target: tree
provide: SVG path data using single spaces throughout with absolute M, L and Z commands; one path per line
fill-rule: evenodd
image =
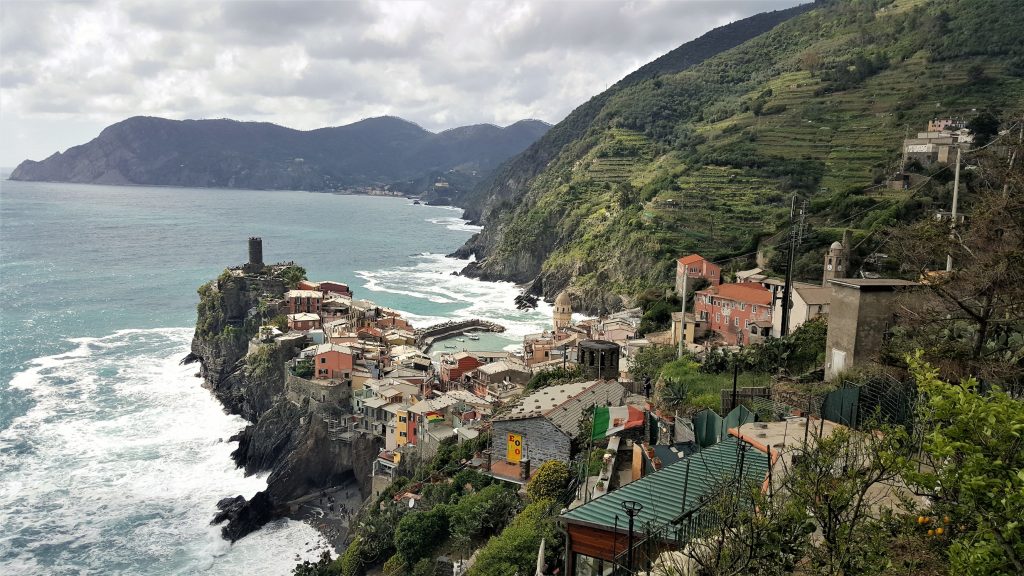
M 570 472 L 568 466 L 560 461 L 551 460 L 543 464 L 538 470 L 536 474 L 527 484 L 527 494 L 534 502 L 547 499 L 557 501 L 563 500 L 570 477 Z
M 656 345 L 642 348 L 635 353 L 629 361 L 629 371 L 634 381 L 642 381 L 648 378 L 655 380 L 657 379 L 663 366 L 667 363 L 676 359 L 676 350 L 670 346 L 664 346 Z
M 448 513 L 450 525 L 449 530 L 454 543 L 465 552 L 471 552 L 473 543 L 485 540 L 502 529 L 515 514 L 519 507 L 520 501 L 516 494 L 502 485 L 492 484 L 475 493 L 465 495 L 455 504 L 448 507 Z
M 949 542 L 950 573 L 969 575 L 1024 574 L 1024 402 L 1013 398 L 997 388 L 982 394 L 978 383 L 973 377 L 952 385 L 941 380 L 937 369 L 928 364 L 920 353 L 908 359 L 922 397 L 917 424 L 922 430 L 922 450 L 927 467 L 907 477 L 933 502 L 932 513 L 942 519 Z
M 1009 171 L 1004 157 L 984 154 L 977 158 L 979 191 L 961 196 L 967 204 L 967 221 L 951 230 L 948 222 L 939 222 L 932 218 L 894 229 L 890 242 L 910 277 L 923 280 L 923 287 L 908 294 L 901 308 L 892 343 L 893 357 L 900 359 L 918 349 L 924 350 L 925 356 L 948 380 L 957 381 L 972 376 L 999 383 L 1010 389 L 1021 384 L 1024 365 L 1024 254 L 1024 162 L 1019 162 Z M 953 270 L 945 273 L 946 255 L 952 256 Z
M 508 576 L 514 574 L 530 574 L 534 572 L 540 543 L 543 538 L 548 544 L 556 542 L 558 537 L 555 528 L 555 516 L 560 507 L 555 501 L 546 499 L 533 502 L 517 515 L 509 525 L 497 536 L 491 539 L 477 554 L 477 559 L 467 576 Z M 557 558 L 555 546 L 546 547 L 547 558 Z
M 394 532 L 395 549 L 409 567 L 421 559 L 426 557 L 448 537 L 448 520 L 446 506 L 436 506 L 428 512 L 414 511 L 403 516 Z
M 966 126 L 973 136 L 973 146 L 978 147 L 986 145 L 992 138 L 998 134 L 1000 123 L 997 115 L 991 110 L 984 110 L 968 122 Z M 968 77 L 972 76 L 969 69 Z M 982 77 L 985 72 L 982 70 Z

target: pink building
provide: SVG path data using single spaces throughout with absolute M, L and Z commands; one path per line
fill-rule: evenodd
M 289 314 L 310 313 L 319 315 L 321 312 L 323 297 L 323 293 L 318 291 L 310 290 L 290 290 L 284 294 Z
M 321 319 L 317 314 L 309 313 L 296 313 L 287 315 L 288 325 L 291 330 L 304 331 L 315 329 L 320 327 Z
M 722 337 L 728 345 L 747 345 L 758 341 L 770 333 L 772 324 L 772 292 L 760 285 L 752 283 L 716 285 L 696 293 L 694 309 L 697 320 L 706 322 L 710 330 Z
M 693 254 L 677 259 L 676 284 L 676 292 L 681 295 L 683 291 L 683 281 L 684 277 L 688 277 L 688 285 L 693 287 L 693 282 L 698 278 L 706 279 L 711 285 L 717 285 L 721 283 L 721 268 L 717 265 L 708 261 L 698 254 Z M 688 287 L 687 292 L 691 291 Z
M 353 371 L 354 357 L 352 349 L 348 347 L 335 344 L 321 344 L 316 347 L 314 358 L 314 373 L 316 379 L 341 379 L 349 377 Z

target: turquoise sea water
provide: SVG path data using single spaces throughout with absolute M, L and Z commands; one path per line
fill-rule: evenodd
M 226 415 L 193 375 L 195 368 L 178 366 L 188 347 L 195 318 L 196 288 L 227 266 L 245 261 L 248 236 L 262 236 L 265 261 L 293 260 L 306 267 L 311 278 L 350 282 L 357 295 L 406 312 L 416 326 L 454 317 L 484 317 L 507 325 L 509 333 L 458 344 L 479 349 L 512 346 L 526 333 L 537 330 L 549 319 L 549 308 L 520 313 L 511 304 L 517 290 L 511 284 L 487 283 L 451 275 L 465 263 L 443 257 L 473 234 L 456 209 L 415 205 L 404 199 L 289 192 L 93 186 L 2 181 L 0 189 L 0 471 L 0 574 L 286 574 L 298 553 L 311 557 L 319 536 L 300 522 L 280 521 L 230 547 L 208 523 L 217 499 L 239 493 L 249 496 L 266 485 L 263 477 L 244 478 L 227 457 L 234 446 L 224 440 L 245 424 L 240 418 Z

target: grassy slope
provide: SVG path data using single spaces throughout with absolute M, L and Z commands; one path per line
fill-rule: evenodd
M 522 259 L 523 254 L 547 254 L 541 271 L 544 293 L 551 295 L 570 283 L 592 306 L 606 280 L 622 294 L 670 282 L 675 256 L 695 250 L 717 260 L 762 249 L 770 257 L 772 238 L 784 224 L 793 192 L 809 200 L 815 232 L 804 245 L 803 275 L 821 274 L 818 251 L 851 226 L 858 240 L 895 217 L 907 215 L 908 194 L 871 186 L 898 165 L 900 140 L 937 115 L 956 115 L 991 106 L 1018 115 L 1024 106 L 1024 42 L 1015 31 L 1024 29 L 1024 15 L 1008 0 L 855 0 L 825 5 L 782 24 L 774 30 L 689 70 L 646 80 L 612 95 L 584 135 L 564 146 L 548 168 L 530 180 L 528 193 L 498 224 L 498 239 L 483 266 Z M 967 70 L 977 63 L 984 71 L 984 82 L 967 83 Z

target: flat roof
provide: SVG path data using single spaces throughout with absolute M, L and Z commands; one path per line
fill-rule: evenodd
M 841 279 L 831 279 L 829 282 L 836 285 L 866 291 L 883 291 L 912 286 L 918 286 L 920 283 L 901 279 L 873 278 L 843 278 Z

